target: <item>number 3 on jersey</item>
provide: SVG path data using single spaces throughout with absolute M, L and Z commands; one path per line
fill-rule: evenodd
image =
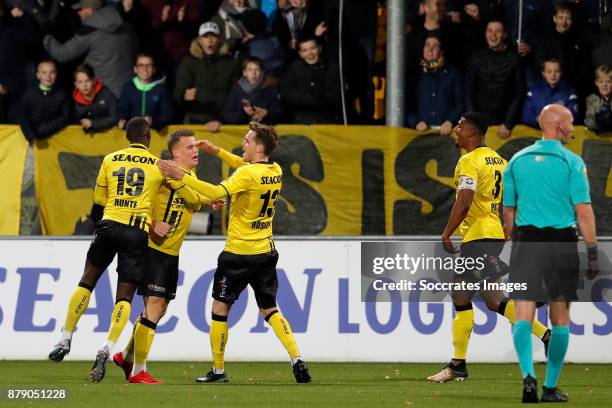
M 497 199 L 499 195 L 501 190 L 501 186 L 502 176 L 501 172 L 497 170 L 496 169 L 494 174 L 495 178 L 495 183 L 494 188 L 492 192 L 493 199 Z
M 262 207 L 259 216 L 262 217 L 271 217 L 273 216 L 276 203 L 279 192 L 279 190 L 268 190 L 266 193 L 261 195 L 260 197 L 263 201 Z

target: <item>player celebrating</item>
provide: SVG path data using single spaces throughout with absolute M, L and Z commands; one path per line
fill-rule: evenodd
M 83 275 L 70 300 L 62 335 L 59 342 L 49 354 L 49 359 L 60 363 L 69 352 L 74 330 L 80 318 L 87 309 L 92 292 L 98 280 L 118 253 L 116 301 L 107 338 L 101 349 L 97 353 L 95 361 L 90 373 L 90 379 L 94 382 L 99 382 L 104 378 L 106 363 L 113 347 L 126 324 L 130 314 L 132 298 L 142 277 L 146 252 L 150 220 L 151 206 L 164 179 L 163 175 L 156 166 L 159 159 L 148 151 L 151 138 L 149 124 L 143 117 L 137 117 L 130 120 L 126 127 L 126 137 L 130 143 L 128 148 L 111 153 L 104 158 L 96 182 L 94 193 L 94 202 L 105 207 L 103 218 L 97 225 L 94 238 L 88 251 Z M 178 189 L 188 202 L 196 202 L 199 198 L 190 188 L 184 188 L 183 184 L 172 181 L 173 188 Z
M 224 250 L 219 257 L 213 285 L 212 319 L 210 336 L 213 358 L 213 368 L 206 376 L 197 378 L 196 382 L 205 383 L 228 382 L 224 367 L 224 352 L 228 336 L 227 317 L 232 305 L 248 284 L 252 287 L 261 313 L 290 355 L 295 378 L 298 383 L 309 383 L 311 379 L 307 366 L 301 359 L 295 339 L 289 324 L 276 307 L 277 280 L 276 267 L 278 256 L 272 237 L 272 220 L 282 184 L 282 170 L 278 164 L 269 161 L 269 156 L 278 144 L 278 136 L 273 128 L 252 121 L 242 143 L 243 152 L 242 159 L 206 141 L 199 142 L 202 149 L 215 154 L 232 167 L 238 167 L 230 177 L 216 186 L 196 179 L 184 173 L 172 161 L 161 161 L 158 165 L 167 176 L 181 180 L 196 191 L 212 199 L 231 196 L 231 203 L 228 236 Z
M 160 384 L 147 371 L 146 360 L 154 338 L 158 322 L 165 314 L 170 300 L 174 299 L 178 280 L 179 251 L 189 228 L 194 211 L 199 210 L 201 204 L 208 204 L 212 210 L 219 210 L 224 204 L 223 200 L 211 202 L 204 195 L 199 195 L 199 203 L 189 206 L 185 200 L 177 196 L 177 190 L 164 183 L 160 188 L 153 207 L 152 216 L 153 227 L 150 231 L 144 275 L 137 292 L 144 297 L 145 308 L 144 313 L 135 324 L 133 334 L 125 350 L 114 355 L 112 360 L 125 371 L 126 379 L 131 383 Z M 181 169 L 195 178 L 194 170 L 198 163 L 198 147 L 194 132 L 186 129 L 173 132 L 168 139 L 167 146 L 175 162 Z
M 506 163 L 495 151 L 484 144 L 484 139 L 487 129 L 487 120 L 481 113 L 471 112 L 463 115 L 455 129 L 457 136 L 457 146 L 466 150 L 467 154 L 460 158 L 455 169 L 456 200 L 442 236 L 442 242 L 445 250 L 451 253 L 457 253 L 449 237 L 458 227 L 463 239 L 461 246 L 461 257 L 474 259 L 484 257 L 485 267 L 482 271 L 473 271 L 463 276 L 455 274 L 454 280 L 467 280 L 478 281 L 486 278 L 489 282 L 498 280 L 508 272 L 508 267 L 498 258 L 504 246 L 504 234 L 499 215 L 500 205 L 502 197 L 502 176 Z M 431 382 L 464 381 L 468 376 L 466 361 L 468 342 L 474 323 L 473 307 L 471 302 L 475 292 L 453 291 L 452 298 L 456 313 L 453 323 L 453 342 L 454 352 L 451 362 L 440 372 L 426 378 Z M 501 291 L 481 291 L 480 294 L 490 310 L 496 311 L 511 322 L 515 322 L 515 308 L 514 301 L 507 301 Z M 550 335 L 550 331 L 536 319 L 532 331 L 546 344 Z

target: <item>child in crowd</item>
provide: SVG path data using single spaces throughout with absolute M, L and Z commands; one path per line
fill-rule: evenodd
M 109 89 L 100 80 L 96 80 L 94 71 L 92 67 L 86 64 L 82 64 L 76 68 L 74 74 L 75 88 L 73 92 L 74 108 L 76 118 L 85 132 L 101 132 L 114 127 L 117 122 L 118 117 L 117 112 L 117 103 L 116 99 Z
M 161 129 L 171 123 L 173 118 L 172 104 L 171 97 L 166 88 L 165 83 L 166 77 L 155 77 L 156 70 L 153 57 L 145 53 L 141 53 L 137 56 L 133 70 L 135 74 L 132 80 L 124 85 L 119 100 L 119 120 L 118 125 L 119 129 L 123 129 L 127 121 L 132 118 L 138 116 L 145 117 L 153 129 Z
M 612 132 L 612 107 L 610 97 L 612 89 L 612 67 L 605 65 L 601 65 L 595 71 L 595 84 L 599 91 L 587 97 L 586 106 L 585 125 L 591 130 L 598 132 Z
M 562 79 L 561 64 L 559 60 L 550 58 L 545 60 L 542 65 L 542 79 L 537 82 L 529 89 L 523 109 L 522 118 L 522 122 L 527 125 L 533 127 L 538 127 L 538 115 L 545 106 L 551 104 L 559 104 L 565 106 L 576 115 L 577 113 L 577 96 L 575 90 L 572 86 Z
M 57 74 L 56 64 L 53 60 L 47 59 L 38 63 L 37 67 L 36 76 L 39 82 L 37 86 L 31 88 L 26 91 L 22 99 L 20 119 L 20 124 L 25 137 L 29 141 L 45 139 L 64 128 L 70 122 L 70 104 L 66 92 L 57 86 L 56 82 Z

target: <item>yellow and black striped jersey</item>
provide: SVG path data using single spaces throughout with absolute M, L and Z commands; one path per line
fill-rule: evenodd
M 149 247 L 173 256 L 178 256 L 183 242 L 189 229 L 192 218 L 194 212 L 199 210 L 201 204 L 205 204 L 209 202 L 207 198 L 198 194 L 200 201 L 196 204 L 190 204 L 186 199 L 181 196 L 181 190 L 190 188 L 185 186 L 178 190 L 164 182 L 161 186 L 153 205 L 152 215 L 152 219 L 156 221 L 162 221 L 172 226 L 168 234 L 159 246 L 149 238 Z M 189 174 L 195 178 L 198 178 L 192 170 Z
M 504 239 L 504 234 L 499 214 L 503 188 L 502 177 L 507 162 L 493 149 L 483 146 L 476 149 L 460 158 L 455 169 L 454 180 L 457 191 L 464 188 L 474 190 L 473 200 L 467 215 L 459 227 L 459 231 L 463 238 L 463 242 L 479 239 Z

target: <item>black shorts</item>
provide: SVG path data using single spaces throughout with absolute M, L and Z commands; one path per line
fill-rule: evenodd
M 510 283 L 527 285 L 525 290 L 511 292 L 511 298 L 539 302 L 562 301 L 572 301 L 577 300 L 577 290 L 579 271 L 579 261 L 577 245 L 578 238 L 574 228 L 557 229 L 551 228 L 538 228 L 531 226 L 517 228 L 517 237 L 512 247 L 511 262 Z
M 218 266 L 214 276 L 214 281 L 212 295 L 214 299 L 227 304 L 233 304 L 248 284 L 252 287 L 259 308 L 266 309 L 276 306 L 276 296 L 278 285 L 276 270 L 278 259 L 278 253 L 274 251 L 265 254 L 249 255 L 240 255 L 224 251 L 218 256 Z
M 175 298 L 178 279 L 178 273 L 179 257 L 167 254 L 149 247 L 147 251 L 144 275 L 138 287 L 138 294 L 144 296 L 155 296 L 164 298 L 169 301 Z
M 115 256 L 118 255 L 117 271 L 119 282 L 137 283 L 142 279 L 144 268 L 146 251 L 148 246 L 148 236 L 147 232 L 141 229 L 123 224 L 110 220 L 102 220 L 96 224 L 95 234 L 88 251 L 87 258 L 91 264 L 102 270 L 106 269 L 110 264 Z
M 484 264 L 484 267 L 478 267 L 466 268 L 462 275 L 463 280 L 474 282 L 479 282 L 486 279 L 492 281 L 496 280 L 508 272 L 507 266 L 499 258 L 505 244 L 505 240 L 501 239 L 479 239 L 460 244 L 460 258 L 469 259 L 474 260 L 468 264 L 477 263 L 480 265 Z M 466 260 L 464 265 L 468 265 Z

